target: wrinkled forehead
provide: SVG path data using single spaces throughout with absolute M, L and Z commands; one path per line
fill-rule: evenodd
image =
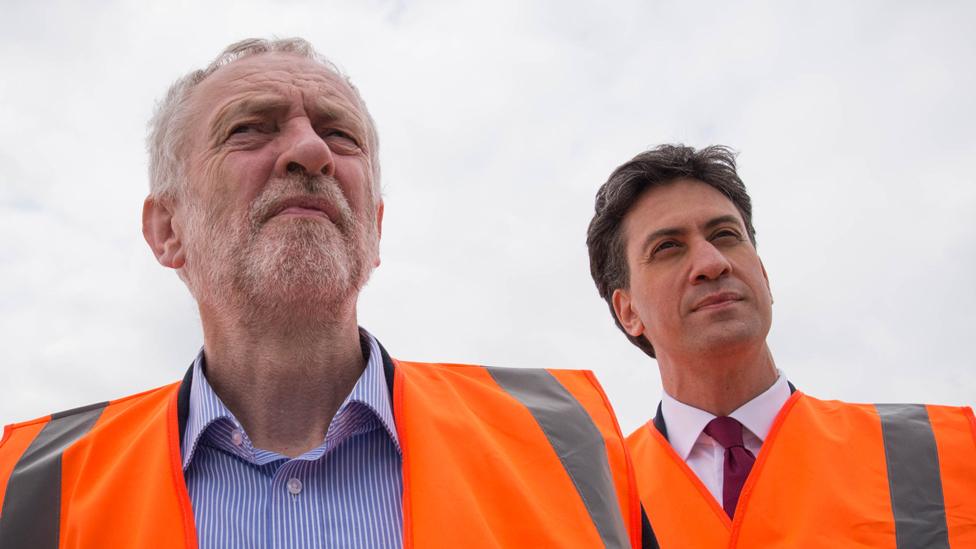
M 295 54 L 280 52 L 273 52 L 254 55 L 233 62 L 217 70 L 198 85 L 191 96 L 191 107 L 197 120 L 206 123 L 213 122 L 212 118 L 226 110 L 229 105 L 255 97 L 279 96 L 283 99 L 296 100 L 310 111 L 325 110 L 341 110 L 365 127 L 365 118 L 359 98 L 343 77 L 319 62 Z

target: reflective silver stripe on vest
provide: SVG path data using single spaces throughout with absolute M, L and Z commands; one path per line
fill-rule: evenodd
M 578 492 L 605 546 L 614 549 L 630 548 L 630 542 L 621 514 L 603 437 L 588 413 L 566 388 L 547 371 L 542 369 L 486 368 L 498 384 L 508 393 L 528 409 L 542 429 Z
M 948 534 L 936 441 L 925 406 L 917 404 L 875 404 L 881 420 L 892 508 L 895 521 L 896 545 L 898 549 L 922 548 L 933 549 L 948 549 Z
M 91 429 L 108 403 L 101 403 L 52 415 L 52 419 L 43 427 L 17 462 L 9 478 L 0 516 L 0 546 L 4 549 L 57 549 L 59 542 L 61 499 L 61 464 L 63 451 Z

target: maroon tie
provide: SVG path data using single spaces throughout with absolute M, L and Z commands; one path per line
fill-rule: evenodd
M 755 461 L 754 455 L 744 447 L 742 432 L 743 428 L 742 424 L 734 418 L 723 416 L 711 420 L 703 431 L 715 440 L 725 448 L 724 474 L 723 485 L 723 507 L 729 517 L 733 517 L 742 487 Z

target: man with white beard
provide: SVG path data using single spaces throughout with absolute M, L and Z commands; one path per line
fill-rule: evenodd
M 357 90 L 304 40 L 247 40 L 231 45 L 205 69 L 190 73 L 172 86 L 150 123 L 150 193 L 144 205 L 143 234 L 160 264 L 176 270 L 198 302 L 205 343 L 182 382 L 121 399 L 76 409 L 8 427 L 0 444 L 0 545 L 4 548 L 109 547 L 579 547 L 632 547 L 640 542 L 640 510 L 629 462 L 614 416 L 593 376 L 588 372 L 414 363 L 394 360 L 357 321 L 357 298 L 378 260 L 384 205 L 380 192 L 377 131 Z

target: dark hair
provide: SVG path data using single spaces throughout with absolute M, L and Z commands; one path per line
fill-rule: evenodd
M 625 251 L 626 245 L 623 230 L 624 218 L 641 195 L 649 189 L 671 183 L 679 179 L 691 179 L 703 182 L 719 191 L 733 203 L 742 217 L 750 240 L 755 245 L 755 232 L 752 222 L 751 200 L 736 171 L 735 154 L 729 147 L 714 145 L 699 150 L 680 144 L 665 144 L 639 154 L 629 161 L 616 168 L 596 194 L 594 215 L 588 227 L 587 238 L 591 274 L 600 295 L 608 304 L 616 324 L 636 346 L 652 357 L 656 356 L 653 346 L 643 335 L 636 337 L 626 334 L 613 308 L 612 297 L 613 291 L 629 287 L 629 274 Z

